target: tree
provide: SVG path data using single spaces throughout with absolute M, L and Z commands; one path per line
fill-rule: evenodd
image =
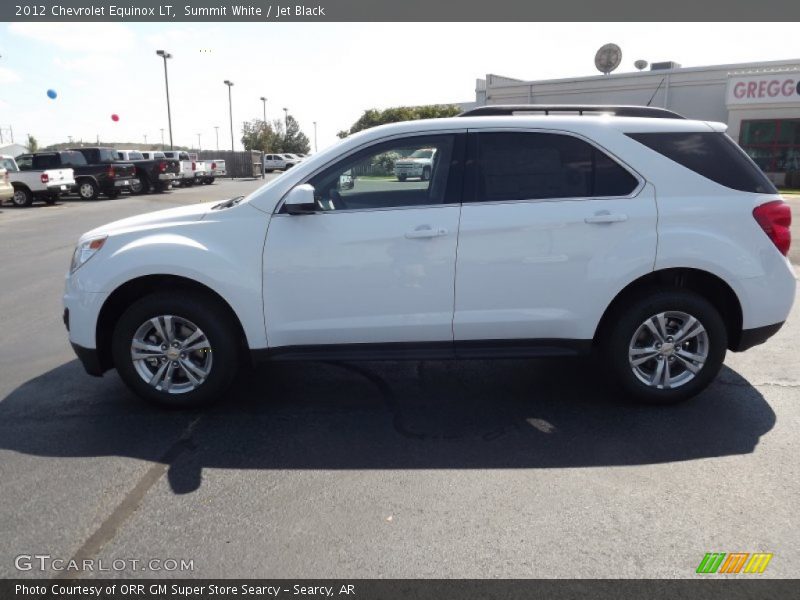
M 243 123 L 242 144 L 246 150 L 259 150 L 266 153 L 308 153 L 310 149 L 309 139 L 300 129 L 299 123 L 290 114 L 286 119 L 288 123 L 288 131 L 285 127 L 284 121 L 279 119 L 274 120 L 271 124 L 265 124 L 263 120 L 255 120 Z
M 381 110 L 373 109 L 365 110 L 361 117 L 348 129 L 337 133 L 338 137 L 343 138 L 354 133 L 379 125 L 401 121 L 448 117 L 455 116 L 463 110 L 455 105 L 425 105 L 412 107 L 398 107 Z
M 29 134 L 27 136 L 27 142 L 28 152 L 32 153 L 37 152 L 39 148 L 37 139 L 33 135 Z
M 242 137 L 241 140 L 246 151 L 257 150 L 264 152 L 277 152 L 276 147 L 275 149 L 277 133 L 273 126 L 268 125 L 262 120 L 255 120 L 243 123 Z

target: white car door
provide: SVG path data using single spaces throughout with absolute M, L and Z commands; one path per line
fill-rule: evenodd
M 449 352 L 452 348 L 453 289 L 462 178 L 460 154 L 464 152 L 465 134 L 450 133 L 420 136 L 408 136 L 374 144 L 351 155 L 310 177 L 307 182 L 315 187 L 315 213 L 292 216 L 279 206 L 269 225 L 264 256 L 264 300 L 268 342 L 271 348 L 309 345 L 420 342 L 442 343 Z M 394 161 L 422 147 L 437 147 L 443 159 L 437 161 L 430 181 L 403 183 L 393 175 Z M 343 173 L 353 174 L 352 186 L 341 186 Z
M 580 138 L 563 133 L 499 132 L 470 133 L 468 161 L 472 168 L 467 176 L 471 189 L 464 191 L 458 250 L 454 327 L 457 352 L 465 356 L 485 343 L 496 346 L 487 340 L 515 340 L 505 348 L 522 347 L 528 353 L 537 346 L 561 347 L 567 350 L 585 348 L 605 310 L 622 286 L 653 269 L 657 242 L 655 197 L 652 185 L 602 150 Z

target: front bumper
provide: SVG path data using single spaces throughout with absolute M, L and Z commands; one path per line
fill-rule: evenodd
M 740 337 L 737 343 L 730 348 L 737 353 L 743 351 L 765 342 L 776 333 L 780 330 L 784 323 L 784 322 L 748 329 L 743 329 Z
M 71 345 L 78 358 L 82 364 L 87 374 L 98 377 L 102 376 L 104 372 L 97 350 L 83 347 L 71 341 Z

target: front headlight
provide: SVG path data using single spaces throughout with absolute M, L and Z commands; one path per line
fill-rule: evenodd
M 102 236 L 100 237 L 92 238 L 78 244 L 74 251 L 70 267 L 70 273 L 73 273 L 99 251 L 103 246 L 108 236 Z

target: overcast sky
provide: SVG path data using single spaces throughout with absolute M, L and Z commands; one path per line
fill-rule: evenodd
M 283 117 L 282 107 L 288 107 L 313 143 L 313 120 L 318 122 L 319 149 L 336 141 L 335 132 L 348 127 L 367 108 L 474 100 L 474 79 L 493 73 L 523 79 L 557 78 L 597 74 L 592 60 L 600 45 L 613 41 L 623 48 L 623 60 L 619 72 L 632 71 L 634 59 L 653 61 L 675 60 L 685 66 L 800 58 L 796 23 L 655 24 L 639 23 L 615 24 L 495 24 L 335 24 L 284 23 L 280 24 L 87 24 L 19 23 L 0 25 L 0 127 L 13 126 L 16 141 L 21 142 L 29 132 L 43 145 L 73 139 L 143 142 L 158 143 L 167 122 L 162 62 L 154 50 L 163 48 L 175 55 L 169 64 L 174 143 L 196 147 L 199 132 L 203 149 L 216 147 L 214 125 L 219 126 L 219 147 L 230 148 L 226 79 L 233 80 L 233 126 L 238 150 L 242 121 L 262 117 L 261 96 L 266 96 L 268 119 Z M 50 101 L 45 92 L 55 89 L 59 98 Z M 121 119 L 115 124 L 110 118 L 115 112 Z

